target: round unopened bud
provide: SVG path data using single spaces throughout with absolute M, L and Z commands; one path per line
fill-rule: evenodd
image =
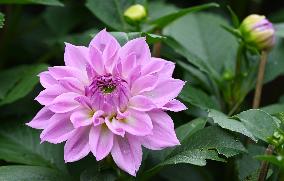
M 274 46 L 275 42 L 275 30 L 271 22 L 267 20 L 265 16 L 258 15 L 254 14 L 252 14 L 245 18 L 241 24 L 239 29 L 245 42 L 250 45 L 258 49 L 259 50 L 268 50 L 272 48 Z
M 128 9 L 126 9 L 124 13 L 124 17 L 126 18 L 127 22 L 132 23 L 136 23 L 140 22 L 146 18 L 147 14 L 146 9 L 144 8 L 145 7 L 139 4 L 138 4 L 130 6 Z

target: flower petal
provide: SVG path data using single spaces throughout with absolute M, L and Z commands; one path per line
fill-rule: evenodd
M 104 58 L 103 58 L 101 53 L 95 46 L 91 45 L 89 47 L 90 52 L 89 53 L 90 59 L 90 63 L 92 67 L 95 71 L 98 74 L 103 75 L 105 73 Z
M 45 72 L 41 72 L 38 76 L 39 76 L 41 85 L 45 88 L 47 88 L 51 87 L 55 84 L 57 84 L 57 81 L 50 75 L 48 71 L 43 71 Z
M 159 110 L 160 111 L 153 111 L 149 112 L 149 116 L 150 116 L 153 123 L 153 133 L 152 135 L 148 135 L 142 138 L 141 137 L 141 141 L 142 145 L 149 149 L 156 150 L 160 150 L 164 148 L 169 147 L 175 146 L 180 144 L 178 139 L 177 138 L 175 133 L 173 121 L 168 114 L 164 112 Z
M 136 176 L 137 171 L 138 171 L 141 164 L 142 158 L 142 150 L 141 145 L 138 140 L 134 137 L 130 135 L 128 135 L 124 138 L 117 136 L 115 137 L 114 144 L 112 149 L 111 152 L 113 159 L 118 166 L 119 167 L 123 170 L 134 176 Z
M 37 101 L 42 105 L 45 105 L 46 106 L 51 104 L 53 100 L 61 94 L 65 93 L 67 91 L 64 88 L 59 85 L 53 85 L 53 86 L 46 89 L 40 92 L 40 94 L 34 99 Z
M 70 119 L 73 124 L 74 128 L 78 128 L 79 127 L 91 125 L 93 121 L 92 117 L 90 115 L 90 110 L 86 109 L 80 109 L 76 111 L 75 111 L 71 114 Z
M 51 76 L 55 78 L 54 79 L 58 80 L 67 77 L 71 77 L 76 78 L 80 81 L 85 85 L 87 85 L 89 84 L 88 75 L 87 77 L 87 73 L 84 69 L 83 71 L 79 69 L 74 67 L 62 66 L 57 66 L 53 67 L 49 67 L 48 69 Z
M 72 132 L 74 129 L 72 123 L 71 123 L 69 118 L 70 116 L 70 114 L 55 114 L 50 118 L 49 123 L 49 125 L 44 129 L 40 136 L 42 142 L 45 141 L 56 144 L 65 141 L 69 138 L 72 133 Z
M 46 107 L 43 107 L 29 123 L 27 123 L 25 124 L 33 128 L 38 129 L 43 129 L 47 127 L 50 122 L 50 118 L 55 114 Z
M 75 130 L 71 136 L 67 141 L 64 147 L 64 158 L 65 162 L 73 162 L 79 160 L 84 157 L 88 155 L 90 151 L 89 140 L 89 135 L 88 137 L 90 127 L 80 127 Z
M 154 89 L 150 91 L 143 92 L 142 95 L 143 95 L 151 99 L 157 106 L 161 107 L 171 100 L 178 96 L 178 95 L 182 89 L 185 83 L 184 81 L 178 79 L 174 79 L 170 78 L 172 79 L 165 79 L 159 80 L 159 81 Z
M 69 93 L 64 93 L 55 98 L 49 106 L 48 106 L 50 110 L 56 113 L 65 113 L 73 110 L 80 106 L 80 104 L 76 101 L 75 100 L 76 96 L 77 97 L 81 95 L 71 92 L 67 92 Z
M 187 107 L 181 102 L 178 100 L 174 99 L 172 100 L 163 106 L 162 109 L 165 110 L 176 112 L 182 111 L 187 109 Z
M 150 61 L 151 55 L 150 50 L 145 38 L 143 37 L 141 38 L 137 38 L 132 40 L 128 42 L 120 49 L 119 54 L 121 60 L 125 59 L 131 54 L 135 54 L 137 63 L 138 64 L 142 65 Z
M 152 133 L 152 130 L 153 126 L 150 118 L 147 113 L 134 110 L 135 109 L 128 109 L 129 115 L 128 117 L 122 120 L 119 120 L 119 124 L 118 122 L 119 127 L 124 129 L 127 132 L 133 135 L 142 136 L 144 136 Z
M 113 146 L 113 133 L 109 130 L 105 124 L 100 125 L 102 126 L 92 126 L 89 136 L 89 144 L 92 152 L 96 158 L 97 161 L 101 160 L 107 156 L 110 152 Z
M 132 85 L 131 90 L 132 95 L 136 95 L 144 91 L 149 91 L 153 89 L 156 85 L 158 81 L 158 77 L 153 75 L 145 75 L 147 76 L 142 76 L 135 80 Z
M 90 43 L 90 46 L 96 47 L 102 54 L 102 56 L 106 62 L 105 63 L 107 67 L 105 68 L 112 67 L 109 69 L 112 69 L 113 63 L 117 60 L 117 56 L 116 56 L 120 47 L 120 46 L 116 39 L 109 33 L 104 29 L 97 34 Z
M 84 86 L 78 79 L 71 77 L 65 77 L 63 78 L 58 80 L 59 84 L 67 90 L 69 91 L 83 94 L 84 92 Z
M 156 105 L 148 98 L 144 96 L 140 95 L 132 97 L 129 101 L 129 108 L 130 108 L 140 111 L 149 111 L 156 108 Z
M 67 43 L 65 43 L 65 47 L 64 60 L 66 66 L 68 66 L 78 68 L 82 70 L 85 70 L 86 65 L 88 61 L 88 48 L 83 46 L 75 46 L 71 44 Z

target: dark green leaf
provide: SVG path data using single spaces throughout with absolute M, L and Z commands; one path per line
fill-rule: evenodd
M 243 123 L 248 131 L 249 131 L 257 138 L 267 142 L 268 141 L 267 138 L 271 136 L 276 130 L 278 126 L 272 116 L 265 112 L 261 110 L 256 109 L 252 109 L 240 113 L 240 114 L 233 116 L 236 118 L 240 119 L 241 123 L 242 121 Z
M 65 5 L 60 2 L 61 1 L 55 0 L 0 0 L 0 4 L 40 4 L 44 5 L 59 6 L 63 6 Z
M 123 31 L 127 31 L 130 27 L 126 22 L 124 18 L 123 14 L 126 9 L 133 4 L 134 4 L 139 0 L 108 0 L 103 2 L 100 0 L 87 0 L 86 3 L 86 7 L 98 18 L 107 25 L 116 30 Z
M 210 109 L 209 112 L 208 117 L 210 117 L 213 119 L 214 123 L 218 124 L 221 127 L 225 129 L 226 129 L 243 134 L 243 135 L 247 136 L 253 140 L 256 141 L 255 137 L 253 136 L 251 132 L 247 130 L 247 129 L 243 123 L 234 119 L 231 119 L 226 115 L 221 112 L 214 110 Z
M 35 166 L 3 166 L 1 167 L 0 168 L 0 180 L 3 181 L 70 181 L 69 177 L 53 169 L 43 167 Z
M 256 159 L 264 161 L 268 161 L 268 162 L 273 164 L 276 165 L 282 169 L 284 169 L 284 157 L 280 155 L 274 156 L 276 155 L 259 155 L 255 156 Z
M 4 18 L 4 14 L 0 12 L 0 28 L 2 28 L 4 24 L 5 19 Z
M 234 28 L 239 28 L 240 24 L 239 18 L 238 17 L 235 12 L 234 12 L 230 6 L 227 6 L 228 9 L 230 13 L 233 25 L 234 25 Z
M 146 40 L 149 44 L 154 43 L 161 40 L 165 39 L 165 37 L 158 35 L 152 34 L 141 32 L 133 32 L 129 33 L 119 32 L 111 32 L 111 33 L 117 40 L 120 44 L 122 46 L 129 41 L 136 38 L 142 37 L 146 37 Z
M 282 23 L 274 25 L 276 30 L 276 35 L 280 37 L 284 38 L 284 23 Z
M 22 125 L 18 122 L 2 122 L 0 129 L 0 159 L 4 160 L 8 162 L 18 163 L 30 165 L 43 166 L 58 169 L 65 172 L 66 169 L 63 158 L 63 148 L 59 145 L 54 145 L 46 143 L 40 144 L 39 135 L 38 131 L 28 127 L 29 126 Z
M 154 20 L 149 23 L 153 25 L 154 25 L 155 28 L 157 28 L 161 29 L 165 27 L 171 23 L 184 16 L 190 13 L 196 12 L 199 11 L 213 7 L 219 7 L 219 5 L 215 3 L 208 3 L 203 5 L 192 7 L 184 9 L 178 11 L 164 16 Z
M 80 177 L 80 181 L 113 181 L 117 180 L 116 175 L 115 173 L 105 170 L 105 171 L 103 170 L 99 171 L 98 168 L 91 168 L 93 169 L 88 169 L 83 172 L 82 173 Z
M 262 110 L 272 115 L 277 113 L 284 112 L 284 104 L 274 104 L 270 105 L 260 108 Z
M 219 79 L 223 69 L 234 70 L 234 65 L 238 44 L 235 38 L 229 33 L 220 26 L 223 25 L 230 26 L 226 19 L 222 17 L 215 14 L 209 13 L 197 13 L 185 16 L 176 21 L 166 28 L 164 29 L 163 34 L 173 38 L 178 42 L 169 42 L 168 45 L 172 47 L 176 52 L 182 55 L 187 58 L 189 62 L 196 66 L 201 70 L 208 73 L 210 79 Z M 224 47 L 226 50 L 225 52 Z
M 0 73 L 0 105 L 11 103 L 25 96 L 31 91 L 33 90 L 34 86 L 38 83 L 38 79 L 37 75 L 48 67 L 44 64 L 34 64 L 36 65 L 24 66 L 20 66 L 12 69 L 6 70 Z
M 217 127 L 211 126 L 213 127 L 207 127 L 198 131 L 184 141 L 180 147 L 178 147 L 174 150 L 166 161 L 161 163 L 160 165 L 174 164 L 181 163 L 189 163 L 202 166 L 206 165 L 206 159 L 209 159 L 221 161 L 225 161 L 224 159 L 219 157 L 218 154 L 220 154 L 228 158 L 229 157 L 236 155 L 240 153 L 246 152 L 246 150 L 242 144 L 237 140 L 233 137 L 221 129 Z
M 238 173 L 238 177 L 240 181 L 256 181 L 258 180 L 259 170 L 261 163 L 261 162 L 255 159 L 255 155 L 257 155 L 265 152 L 265 148 L 257 145 L 248 144 L 248 153 L 242 154 L 242 156 L 237 160 L 236 161 L 236 168 Z M 269 178 L 272 174 L 273 173 L 272 169 L 269 169 L 266 178 Z
M 190 86 L 188 82 L 184 87 L 182 91 L 179 96 L 182 100 L 203 109 L 220 109 L 220 107 L 216 100 L 215 100 L 200 89 L 194 88 L 191 84 Z

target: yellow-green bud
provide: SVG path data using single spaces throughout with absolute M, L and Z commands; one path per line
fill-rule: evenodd
M 245 18 L 241 24 L 239 29 L 245 42 L 250 45 L 258 49 L 259 50 L 268 50 L 272 48 L 274 46 L 275 42 L 275 30 L 271 22 L 267 20 L 265 16 L 258 15 L 254 14 L 252 14 Z
M 124 16 L 129 23 L 138 23 L 145 19 L 147 15 L 146 9 L 144 8 L 145 7 L 139 4 L 135 4 L 137 5 L 133 5 L 129 7 L 129 8 L 125 10 L 124 15 Z

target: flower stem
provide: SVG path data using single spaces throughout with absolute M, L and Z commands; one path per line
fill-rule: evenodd
M 254 109 L 258 108 L 260 104 L 262 90 L 262 86 L 264 77 L 265 70 L 267 59 L 267 55 L 268 55 L 267 51 L 262 51 L 261 56 L 261 58 L 259 66 L 257 79 L 255 93 L 254 95 L 253 106 Z
M 269 167 L 269 163 L 266 161 L 262 161 L 259 173 L 258 181 L 265 181 L 268 171 Z M 272 155 L 273 151 L 274 151 L 274 147 L 271 145 L 269 145 L 266 150 L 265 153 L 265 155 Z
M 153 53 L 154 57 L 160 57 L 161 49 L 161 42 L 159 41 L 160 42 L 156 42 L 153 46 Z M 161 30 L 159 29 L 155 31 L 155 34 L 160 35 L 161 34 Z
M 260 103 L 261 99 L 262 88 L 264 76 L 267 59 L 268 54 L 267 51 L 262 51 L 261 56 L 261 58 L 259 66 L 257 79 L 256 86 L 253 103 L 253 107 L 254 109 L 259 108 Z M 268 171 L 269 167 L 269 163 L 266 161 L 262 161 L 259 173 L 258 180 L 259 181 L 265 181 Z M 274 148 L 272 145 L 268 145 L 268 146 L 265 152 L 266 155 L 271 155 L 273 152 Z

